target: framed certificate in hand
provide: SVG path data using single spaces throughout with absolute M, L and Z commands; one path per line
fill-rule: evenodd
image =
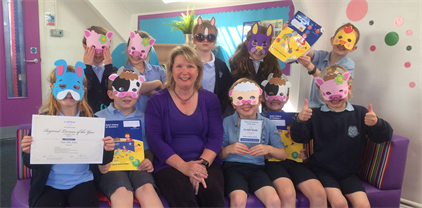
M 32 124 L 32 136 L 33 140 L 31 145 L 30 160 L 30 164 L 101 164 L 103 159 L 104 142 L 101 140 L 104 138 L 105 124 L 105 118 L 79 117 L 57 116 L 37 115 L 33 115 Z

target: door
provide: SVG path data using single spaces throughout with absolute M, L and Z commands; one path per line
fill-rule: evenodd
M 4 24 L 0 29 L 0 123 L 1 130 L 5 130 L 5 128 L 17 126 L 24 123 L 30 123 L 32 118 L 32 114 L 36 114 L 38 109 L 42 105 L 41 82 L 39 30 L 38 0 L 2 0 L 0 15 L 0 19 Z

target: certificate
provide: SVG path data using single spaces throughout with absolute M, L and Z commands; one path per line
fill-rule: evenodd
M 263 124 L 263 120 L 252 120 L 242 119 L 241 118 L 240 123 L 239 142 L 244 143 L 261 143 L 261 136 Z
M 31 145 L 30 164 L 101 164 L 103 159 L 104 142 L 101 140 L 104 138 L 105 124 L 105 118 L 99 118 L 77 117 L 59 116 L 33 115 L 32 122 L 32 136 L 33 140 Z

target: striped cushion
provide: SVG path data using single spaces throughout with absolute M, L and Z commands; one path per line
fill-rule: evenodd
M 16 156 L 16 160 L 17 176 L 18 180 L 23 179 L 30 179 L 32 174 L 32 170 L 28 168 L 23 164 L 22 155 L 21 142 L 22 138 L 26 135 L 29 135 L 30 131 L 30 129 L 18 129 L 17 132 L 17 138 L 16 151 L 17 155 Z
M 393 145 L 393 143 L 391 142 L 378 143 L 374 143 L 368 139 L 365 150 L 361 168 L 360 173 L 360 178 L 381 190 L 386 170 L 388 166 L 389 161 Z

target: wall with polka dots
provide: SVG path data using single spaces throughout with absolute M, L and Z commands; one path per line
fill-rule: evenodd
M 409 138 L 410 142 L 403 187 L 402 198 L 420 203 L 422 203 L 422 150 L 422 104 L 421 100 L 422 92 L 421 42 L 422 44 L 421 32 L 422 16 L 421 1 L 417 0 L 402 1 L 352 0 L 326 2 L 316 1 L 295 1 L 295 9 L 303 12 L 324 27 L 325 33 L 312 49 L 332 51 L 332 47 L 329 40 L 340 25 L 350 22 L 359 29 L 361 36 L 357 45 L 358 49 L 346 56 L 355 62 L 354 79 L 352 83 L 353 96 L 351 103 L 367 107 L 371 103 L 377 116 L 386 120 L 392 125 L 395 134 L 401 135 Z M 300 92 L 299 99 L 308 97 L 311 77 L 306 74 L 306 69 L 300 66 L 296 66 L 291 69 L 300 71 Z M 301 110 L 303 106 L 303 101 L 299 101 L 298 109 Z

